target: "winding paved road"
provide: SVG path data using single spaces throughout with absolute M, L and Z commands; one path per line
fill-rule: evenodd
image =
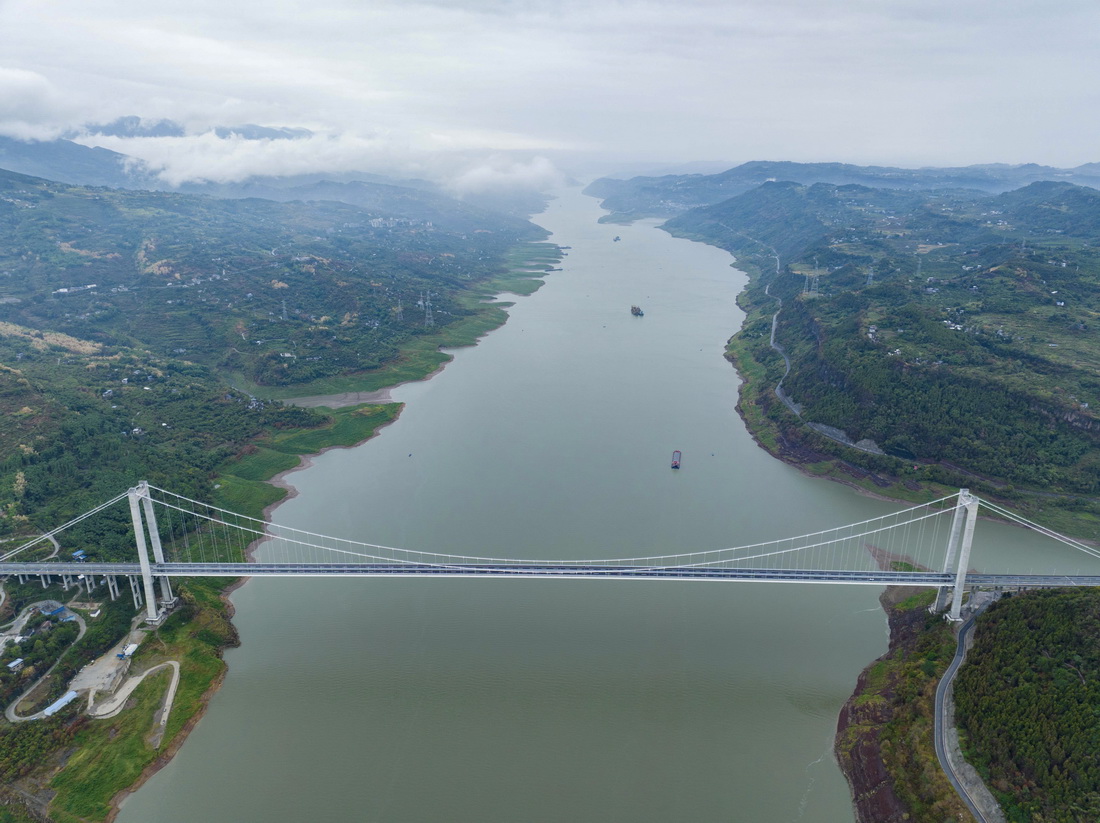
M 140 683 L 148 676 L 168 667 L 173 669 L 172 679 L 168 687 L 158 724 L 164 726 L 171 709 L 180 675 L 179 663 L 173 659 L 155 666 L 138 675 L 129 677 L 125 683 L 112 695 L 102 703 L 89 708 L 87 713 L 94 718 L 109 718 L 118 714 L 124 707 L 127 700 Z
M 956 771 L 954 762 L 950 756 L 946 739 L 949 727 L 947 720 L 947 697 L 956 674 L 966 655 L 966 641 L 975 624 L 975 617 L 970 617 L 960 628 L 955 656 L 938 684 L 935 696 L 934 740 L 937 757 L 945 774 L 978 823 L 999 823 L 1004 817 L 988 815 L 980 801 L 976 800 L 965 779 Z

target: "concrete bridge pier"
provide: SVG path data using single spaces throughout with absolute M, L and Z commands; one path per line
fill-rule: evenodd
M 143 603 L 141 587 L 136 577 L 132 576 L 128 576 L 127 578 L 130 584 L 134 603 L 135 610 L 140 609 Z
M 119 592 L 117 578 L 113 575 L 109 575 L 104 578 L 108 588 L 108 592 L 112 601 L 118 600 Z
M 950 607 L 947 619 L 954 621 L 961 620 L 961 607 L 965 588 L 967 571 L 979 501 L 966 489 L 960 489 L 950 531 L 943 569 L 945 573 L 955 573 L 955 580 L 953 586 L 941 586 L 938 591 L 936 600 L 929 610 L 934 613 L 941 613 Z

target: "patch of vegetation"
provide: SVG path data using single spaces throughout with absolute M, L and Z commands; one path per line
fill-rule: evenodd
M 936 595 L 936 590 L 927 590 L 912 595 L 904 599 L 898 603 L 895 608 L 901 611 L 912 611 L 921 608 L 927 609 L 935 601 Z
M 143 346 L 159 357 L 179 357 L 224 371 L 237 371 L 258 385 L 284 386 L 376 369 L 395 358 L 405 342 L 461 319 L 469 311 L 458 299 L 464 292 L 503 272 L 503 257 L 515 244 L 543 238 L 545 232 L 527 221 L 471 209 L 452 200 L 450 221 L 436 207 L 423 217 L 401 216 L 332 201 L 278 203 L 264 200 L 222 200 L 183 194 L 95 189 L 58 184 L 0 171 L 0 225 L 9 239 L 0 252 L 0 321 L 108 346 Z M 396 186 L 390 198 L 406 207 Z
M 132 695 L 136 705 L 107 720 L 87 720 L 72 740 L 76 750 L 50 784 L 57 792 L 50 806 L 51 815 L 56 821 L 101 820 L 108 814 L 113 797 L 122 789 L 130 785 L 161 752 L 150 744 L 154 712 L 162 702 L 169 675 L 167 670 L 147 678 Z M 202 710 L 204 696 L 225 670 L 220 650 L 236 642 L 236 635 L 220 600 L 220 584 L 203 581 L 187 581 L 178 591 L 185 605 L 141 646 L 132 663 L 137 670 L 147 669 L 172 658 L 181 662 L 181 677 L 163 740 L 165 745 L 181 732 Z
M 0 659 L 0 705 L 6 706 L 10 703 L 55 664 L 76 638 L 79 631 L 78 626 L 72 622 L 53 625 L 52 620 L 38 626 L 29 625 L 27 631 L 35 633 L 19 645 L 9 644 Z M 43 708 L 54 699 L 53 692 L 48 682 L 38 686 L 30 697 L 19 706 L 20 714 L 30 714 Z M 7 665 L 21 659 L 23 668 L 16 672 L 9 671 Z M 66 667 L 58 665 L 58 669 Z
M 377 389 L 428 376 L 451 357 L 440 348 L 467 345 L 505 320 L 505 304 L 486 301 L 501 290 L 530 294 L 561 255 L 541 229 L 523 220 L 385 185 L 357 192 L 369 208 L 328 202 L 221 201 L 179 194 L 116 191 L 61 185 L 0 171 L 0 223 L 8 240 L 0 250 L 0 415 L 11 424 L 0 428 L 0 534 L 7 549 L 111 498 L 141 480 L 254 517 L 286 494 L 263 481 L 298 464 L 301 455 L 362 442 L 400 413 L 397 403 L 317 410 L 286 405 L 273 398 Z M 50 721 L 0 729 L 0 784 L 32 767 L 34 781 L 52 780 L 50 813 L 56 821 L 103 820 L 112 802 L 159 755 L 148 735 L 166 680 L 160 674 L 135 691 L 136 706 L 109 720 L 80 721 L 75 704 Z M 237 641 L 222 596 L 226 581 L 190 580 L 176 586 L 186 606 L 141 646 L 133 665 L 139 670 L 173 658 L 181 663 L 181 681 L 162 744 L 167 747 L 197 716 L 224 669 L 220 650 Z M 40 705 L 62 691 L 76 669 L 117 642 L 129 628 L 134 609 L 126 598 L 107 604 L 81 641 L 62 656 L 54 675 L 35 695 Z M 59 534 L 61 557 L 81 548 L 94 560 L 130 559 L 133 551 L 128 512 L 120 505 Z M 7 582 L 10 607 L 62 593 Z M 61 745 L 73 750 L 59 772 Z M 28 560 L 54 550 L 45 542 Z M 51 736 L 23 729 L 60 730 Z
M 860 679 L 860 686 L 845 709 L 848 724 L 837 737 L 836 752 L 849 780 L 859 780 L 862 775 L 879 773 L 876 765 L 865 760 L 869 755 L 878 758 L 889 777 L 888 785 L 854 785 L 859 820 L 869 820 L 859 801 L 868 801 L 868 809 L 884 809 L 900 803 L 896 818 L 922 823 L 939 823 L 972 819 L 940 768 L 934 747 L 934 696 L 937 684 L 954 655 L 956 644 L 951 625 L 926 610 L 936 592 L 919 590 L 892 606 L 884 599 L 891 628 L 891 651 L 869 666 Z M 870 800 L 865 795 L 892 791 L 891 796 Z
M 1100 819 L 1100 765 L 1095 754 L 1100 743 L 1100 592 L 1088 588 L 1057 591 L 1039 591 L 1000 600 L 980 617 L 971 651 L 956 680 L 955 693 L 958 720 L 967 757 L 978 768 L 999 799 L 1011 823 L 1038 821 L 1053 823 L 1080 823 Z
M 1088 330 L 1100 308 L 1100 193 L 1066 183 L 1041 183 L 994 197 L 963 191 L 910 192 L 849 186 L 772 183 L 717 205 L 690 211 L 666 224 L 668 230 L 730 249 L 750 272 L 751 282 L 740 302 L 749 314 L 743 328 L 730 342 L 728 353 L 746 379 L 739 409 L 763 446 L 804 468 L 899 499 L 924 499 L 961 485 L 1003 502 L 1060 530 L 1088 537 L 1100 536 L 1100 420 L 1095 415 L 1100 396 L 1100 347 Z M 777 311 L 776 340 L 791 360 L 790 374 L 771 342 L 771 319 Z M 833 429 L 879 450 L 858 450 L 827 433 Z M 773 389 L 781 381 L 798 414 L 778 399 Z
M 42 721 L 12 725 L 8 724 L 0 725 L 0 782 L 8 784 L 40 767 L 43 761 L 61 746 L 70 742 L 83 721 L 75 721 L 68 717 L 55 717 Z

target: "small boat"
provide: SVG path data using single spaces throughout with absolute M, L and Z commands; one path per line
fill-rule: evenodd
M 630 310 L 632 315 L 636 317 L 640 317 L 644 316 L 644 312 L 640 307 L 636 305 L 632 305 Z
M 680 450 L 675 450 L 672 455 L 671 468 L 674 469 L 679 469 L 681 465 L 681 459 L 682 455 Z
M 613 242 L 620 242 L 621 239 L 620 236 L 616 236 L 613 238 Z

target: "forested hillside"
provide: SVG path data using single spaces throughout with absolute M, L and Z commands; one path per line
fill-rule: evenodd
M 320 392 L 338 380 L 341 390 L 371 388 L 423 377 L 448 359 L 438 348 L 471 343 L 506 316 L 484 299 L 501 288 L 531 292 L 559 254 L 528 221 L 494 214 L 432 193 L 386 185 L 357 185 L 370 208 L 335 202 L 285 202 L 79 187 L 0 171 L 0 420 L 0 541 L 5 552 L 111 498 L 141 480 L 255 516 L 286 493 L 263 481 L 324 447 L 360 443 L 398 414 L 397 403 L 315 411 L 265 399 L 276 385 L 287 395 Z M 88 722 L 76 701 L 48 721 L 12 725 L 0 719 L 0 820 L 102 820 L 110 813 L 112 797 L 138 780 L 143 768 L 164 752 L 147 735 L 154 693 L 148 691 L 136 708 L 108 721 Z M 181 681 L 164 738 L 165 747 L 192 725 L 224 669 L 220 651 L 236 639 L 220 592 L 226 581 L 179 581 L 180 607 L 158 632 L 155 654 L 181 662 Z M 104 603 L 82 604 L 89 631 L 74 643 L 75 624 L 66 624 L 48 639 L 5 646 L 0 691 L 6 705 L 37 683 L 21 705 L 30 714 L 62 694 L 78 668 L 107 651 L 129 628 L 135 609 L 127 594 L 113 603 L 98 591 Z M 126 506 L 116 506 L 61 533 L 59 555 L 82 549 L 91 560 L 133 560 L 133 536 Z M 0 623 L 43 597 L 67 601 L 82 591 L 7 578 L 0 606 Z M 45 542 L 19 559 L 43 556 L 54 548 Z M 7 666 L 22 656 L 22 669 Z
M 283 429 L 327 425 L 325 415 L 268 401 L 231 388 L 231 384 L 301 386 L 316 378 L 363 375 L 395 364 L 401 352 L 430 341 L 448 328 L 487 322 L 477 301 L 485 282 L 507 271 L 506 253 L 523 240 L 540 240 L 546 233 L 532 224 L 414 190 L 377 186 L 372 210 L 335 202 L 283 203 L 71 186 L 0 171 L 0 412 L 8 422 L 0 431 L 0 533 L 19 534 L 53 526 L 143 478 L 208 499 L 219 467 L 263 434 Z M 426 354 L 410 370 L 434 368 L 439 362 Z M 112 540 L 99 541 L 98 553 L 112 554 Z
M 7 423 L 0 431 L 0 535 L 34 533 L 60 524 L 144 479 L 206 499 L 211 497 L 217 469 L 253 439 L 272 429 L 321 425 L 326 418 L 317 412 L 252 398 L 230 388 L 207 368 L 178 359 L 158 358 L 140 350 L 96 344 L 55 333 L 43 332 L 0 323 L 0 414 Z M 92 537 L 78 530 L 64 538 L 74 549 L 91 539 L 93 556 L 104 559 L 129 557 L 132 552 L 125 523 L 126 514 L 121 509 L 112 513 L 121 526 L 115 532 L 98 520 L 103 530 Z
M 1100 819 L 1100 763 L 1097 759 L 1100 731 L 1100 593 L 1093 590 L 1035 592 L 999 601 L 979 621 L 973 647 L 955 683 L 958 722 L 966 740 L 967 757 L 980 768 L 1012 823 L 1083 823 Z
M 448 210 L 435 199 L 422 217 L 411 216 L 422 194 L 393 188 L 394 213 L 379 206 L 370 210 L 331 201 L 276 203 L 264 200 L 224 200 L 158 192 L 136 192 L 67 186 L 0 172 L 0 228 L 7 239 L 0 249 L 0 319 L 35 329 L 58 331 L 107 345 L 138 345 L 164 356 L 176 356 L 242 375 L 257 384 L 282 385 L 375 368 L 394 356 L 404 340 L 467 314 L 456 295 L 498 272 L 504 252 L 521 240 L 540 239 L 545 233 L 528 222 L 494 215 L 452 201 Z
M 1072 496 L 1100 493 L 1100 432 L 1095 411 L 1100 400 L 1100 346 L 1094 333 L 1100 298 L 1100 191 L 1064 183 L 1038 183 L 993 197 L 970 191 L 906 192 L 849 185 L 771 183 L 711 207 L 692 210 L 666 224 L 668 230 L 724 246 L 758 273 L 743 299 L 752 310 L 733 350 L 763 367 L 767 376 L 743 398 L 765 412 L 787 445 L 835 454 L 868 470 L 916 483 L 931 480 L 1011 495 L 1016 487 L 1066 494 L 1064 505 L 1081 508 L 1089 504 Z M 770 318 L 779 306 L 776 339 L 792 360 L 782 387 L 800 415 L 776 400 L 773 389 L 785 373 L 783 359 L 769 344 Z M 869 441 L 861 452 L 830 440 L 805 424 L 833 427 L 852 441 Z

